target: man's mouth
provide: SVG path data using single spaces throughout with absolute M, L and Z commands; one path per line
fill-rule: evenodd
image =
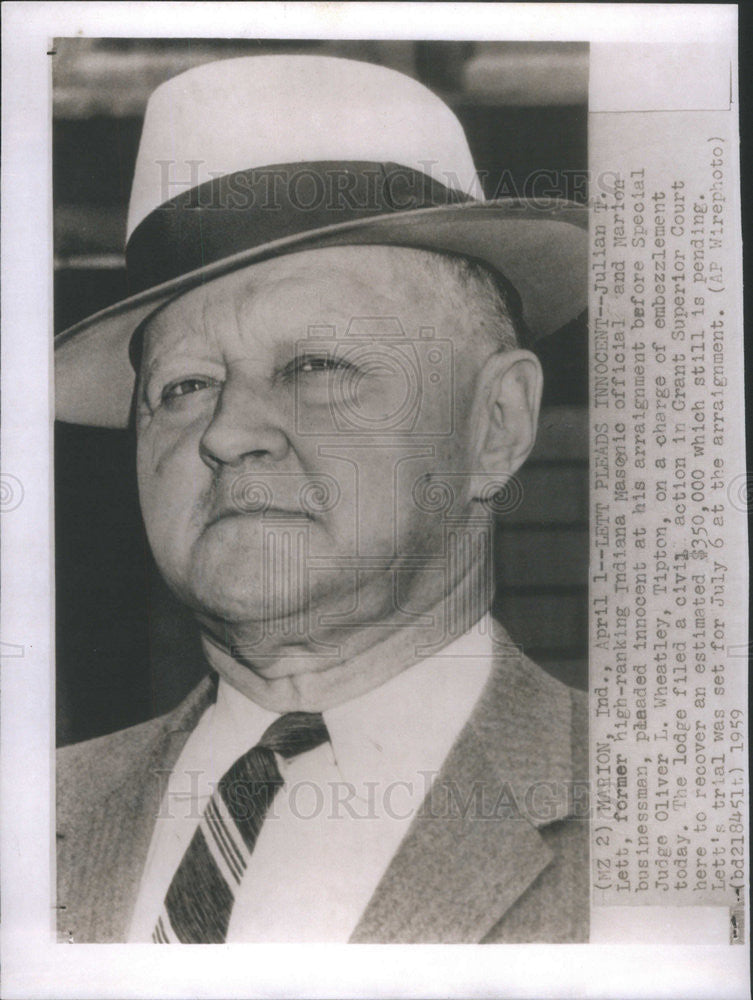
M 275 505 L 265 506 L 251 506 L 247 507 L 234 503 L 218 505 L 207 519 L 207 523 L 215 523 L 227 518 L 238 517 L 253 518 L 272 521 L 304 521 L 311 522 L 315 519 L 312 513 L 297 507 L 279 506 Z
M 206 513 L 206 523 L 214 523 L 230 517 L 250 517 L 277 522 L 317 522 L 339 503 L 341 495 L 340 486 L 335 478 L 324 473 L 311 477 L 301 474 L 282 472 L 271 472 L 263 476 L 256 473 L 246 473 L 232 476 L 218 476 L 204 494 L 202 506 Z

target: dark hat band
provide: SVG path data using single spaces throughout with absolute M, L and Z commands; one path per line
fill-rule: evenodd
M 393 213 L 474 201 L 468 194 L 448 187 L 420 171 L 392 163 L 326 161 L 267 166 L 233 173 L 209 180 L 169 199 L 143 219 L 132 234 L 125 249 L 130 293 L 137 293 L 243 251 L 277 240 L 329 226 Z

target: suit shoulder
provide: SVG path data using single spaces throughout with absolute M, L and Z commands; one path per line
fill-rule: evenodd
M 565 682 L 528 657 L 523 655 L 522 659 L 526 682 L 532 685 L 536 690 L 537 696 L 561 704 L 569 704 L 574 718 L 580 719 L 588 710 L 588 693 Z
M 56 758 L 58 814 L 60 818 L 69 811 L 79 811 L 97 802 L 119 786 L 127 782 L 137 768 L 145 764 L 148 757 L 175 735 L 185 739 L 213 697 L 214 681 L 207 675 L 175 710 L 148 721 L 104 736 L 58 749 Z
M 126 780 L 136 761 L 143 758 L 158 737 L 165 724 L 165 715 L 146 722 L 103 736 L 61 748 L 56 752 L 56 763 L 58 798 L 59 805 L 63 806 L 67 803 L 76 808 L 81 808 L 83 798 L 97 800 L 121 783 Z
M 57 767 L 59 772 L 69 769 L 94 768 L 106 766 L 108 761 L 120 759 L 132 752 L 137 752 L 145 747 L 157 733 L 164 723 L 165 717 L 161 716 L 142 723 L 99 737 L 61 747 L 56 752 Z
M 571 756 L 573 764 L 574 778 L 579 780 L 586 781 L 588 777 L 589 757 L 589 701 L 588 692 L 577 689 L 570 688 L 571 706 Z
M 587 714 L 589 705 L 588 696 L 588 692 L 577 688 L 569 687 L 574 713 L 580 718 Z
M 588 692 L 572 686 L 559 679 L 534 662 L 526 658 L 527 667 L 532 673 L 538 689 L 538 697 L 543 704 L 548 702 L 552 706 L 558 706 L 560 720 L 566 714 L 569 720 L 570 748 L 574 769 L 574 776 L 578 777 L 583 772 L 588 753 L 589 727 L 589 701 Z M 554 714 L 550 714 L 550 721 L 555 718 Z

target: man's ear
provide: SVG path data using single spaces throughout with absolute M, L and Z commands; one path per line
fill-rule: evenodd
M 474 399 L 471 425 L 473 462 L 472 469 L 471 496 L 479 497 L 490 481 L 503 482 L 517 471 L 529 454 L 535 441 L 543 386 L 543 375 L 539 359 L 530 351 L 516 349 L 496 353 L 489 358 L 480 374 Z

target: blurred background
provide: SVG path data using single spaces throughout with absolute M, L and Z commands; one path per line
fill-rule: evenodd
M 560 197 L 587 202 L 587 124 L 588 46 L 580 43 L 516 43 L 140 39 L 65 39 L 57 39 L 52 46 L 55 331 L 60 331 L 128 294 L 123 255 L 128 197 L 145 107 L 150 92 L 163 81 L 202 62 L 251 54 L 307 52 L 345 56 L 390 66 L 422 81 L 451 105 L 462 122 L 488 197 Z M 60 745 L 107 733 L 169 710 L 189 691 L 205 670 L 193 621 L 162 584 L 146 544 L 136 493 L 134 443 L 128 432 L 87 428 L 56 424 L 57 737 Z M 498 591 L 495 612 L 527 654 L 565 682 L 585 688 L 587 663 L 588 449 L 587 325 L 584 315 L 537 346 L 547 382 L 536 450 L 520 474 L 524 502 L 497 524 Z

